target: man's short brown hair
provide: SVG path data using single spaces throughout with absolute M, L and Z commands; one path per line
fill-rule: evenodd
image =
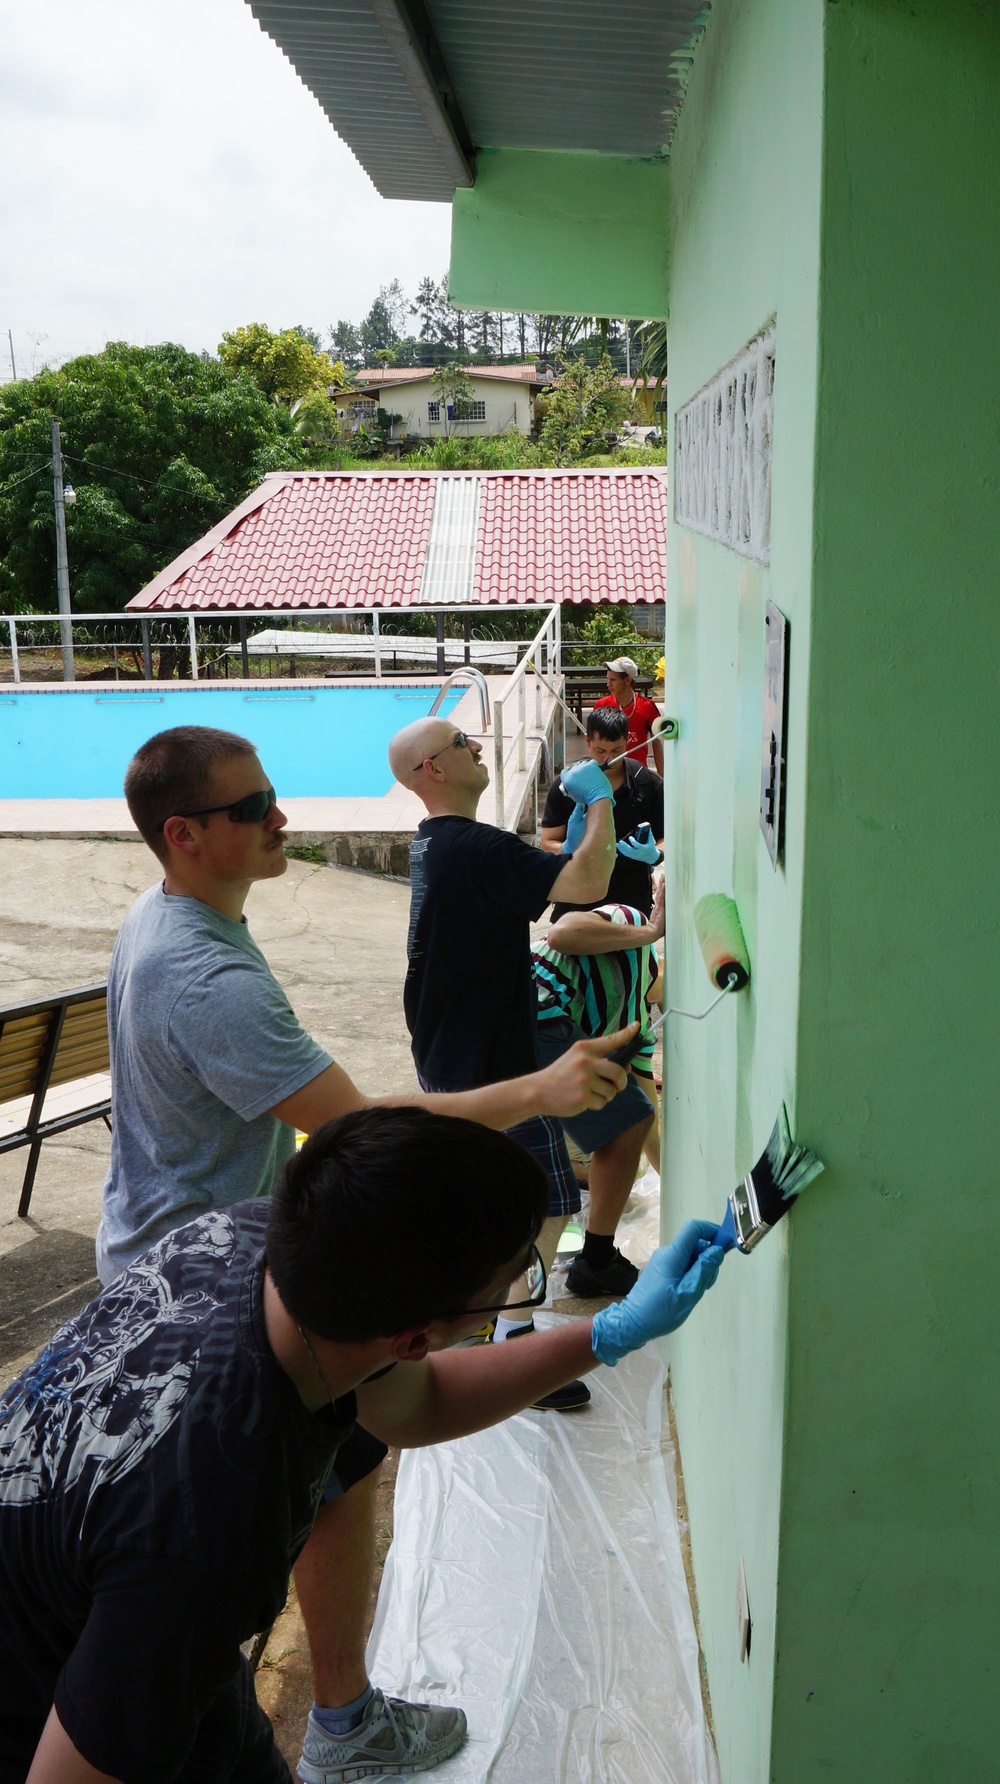
M 160 860 L 166 860 L 167 848 L 162 826 L 168 818 L 209 802 L 213 773 L 217 765 L 235 757 L 256 755 L 256 747 L 247 739 L 237 734 L 209 726 L 178 726 L 155 734 L 136 752 L 126 771 L 124 791 L 130 813 L 140 834 Z

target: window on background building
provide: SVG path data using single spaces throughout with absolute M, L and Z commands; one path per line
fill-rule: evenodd
M 432 401 L 427 403 L 427 417 L 429 423 L 436 423 L 440 422 L 441 416 L 441 406 L 439 401 Z
M 454 405 L 449 407 L 449 417 L 458 421 L 479 421 L 484 422 L 486 418 L 486 408 L 485 401 L 473 400 L 458 402 Z
M 656 400 L 653 405 L 654 413 L 661 414 L 666 414 L 668 409 L 668 404 L 666 400 Z
M 351 405 L 351 412 L 358 421 L 370 419 L 376 414 L 377 404 L 373 401 L 360 401 Z

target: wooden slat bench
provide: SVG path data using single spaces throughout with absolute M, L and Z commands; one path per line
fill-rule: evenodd
M 0 1009 L 0 1155 L 27 1146 L 28 1156 L 18 1209 L 19 1217 L 27 1216 L 42 1143 L 47 1138 L 96 1118 L 103 1118 L 110 1130 L 111 1091 L 107 1012 L 107 985 L 102 983 L 30 1003 Z

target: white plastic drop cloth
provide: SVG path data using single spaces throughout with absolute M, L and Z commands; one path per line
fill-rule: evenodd
M 463 1752 L 434 1771 L 443 1784 L 643 1784 L 718 1784 L 718 1773 L 702 1707 L 696 1637 L 683 1569 L 673 1492 L 673 1457 L 665 1417 L 666 1346 L 661 1343 L 587 1377 L 594 1397 L 588 1410 L 572 1415 L 527 1413 L 469 1439 L 403 1454 L 396 1487 L 394 1541 L 387 1560 L 368 1657 L 371 1676 L 394 1695 L 461 1705 L 469 1718 L 470 1740 Z M 653 1173 L 636 1188 L 638 1226 L 656 1188 Z

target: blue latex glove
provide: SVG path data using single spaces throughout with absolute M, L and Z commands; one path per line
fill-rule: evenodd
M 670 1246 L 657 1249 L 627 1297 L 622 1301 L 599 1311 L 592 1321 L 592 1350 L 601 1362 L 613 1367 L 621 1357 L 680 1327 L 706 1291 L 715 1283 L 725 1253 L 718 1242 L 719 1228 L 713 1223 L 696 1220 L 688 1221 Z
M 617 853 L 626 859 L 651 865 L 657 865 L 662 859 L 661 853 L 652 836 L 651 825 L 644 821 L 632 834 L 617 842 Z
M 613 799 L 613 791 L 607 776 L 595 761 L 589 759 L 578 762 L 561 774 L 561 790 L 573 801 L 586 807 L 600 799 Z
M 583 839 L 586 825 L 586 808 L 581 804 L 575 804 L 568 820 L 566 837 L 562 846 L 562 853 L 569 855 L 573 855 Z

